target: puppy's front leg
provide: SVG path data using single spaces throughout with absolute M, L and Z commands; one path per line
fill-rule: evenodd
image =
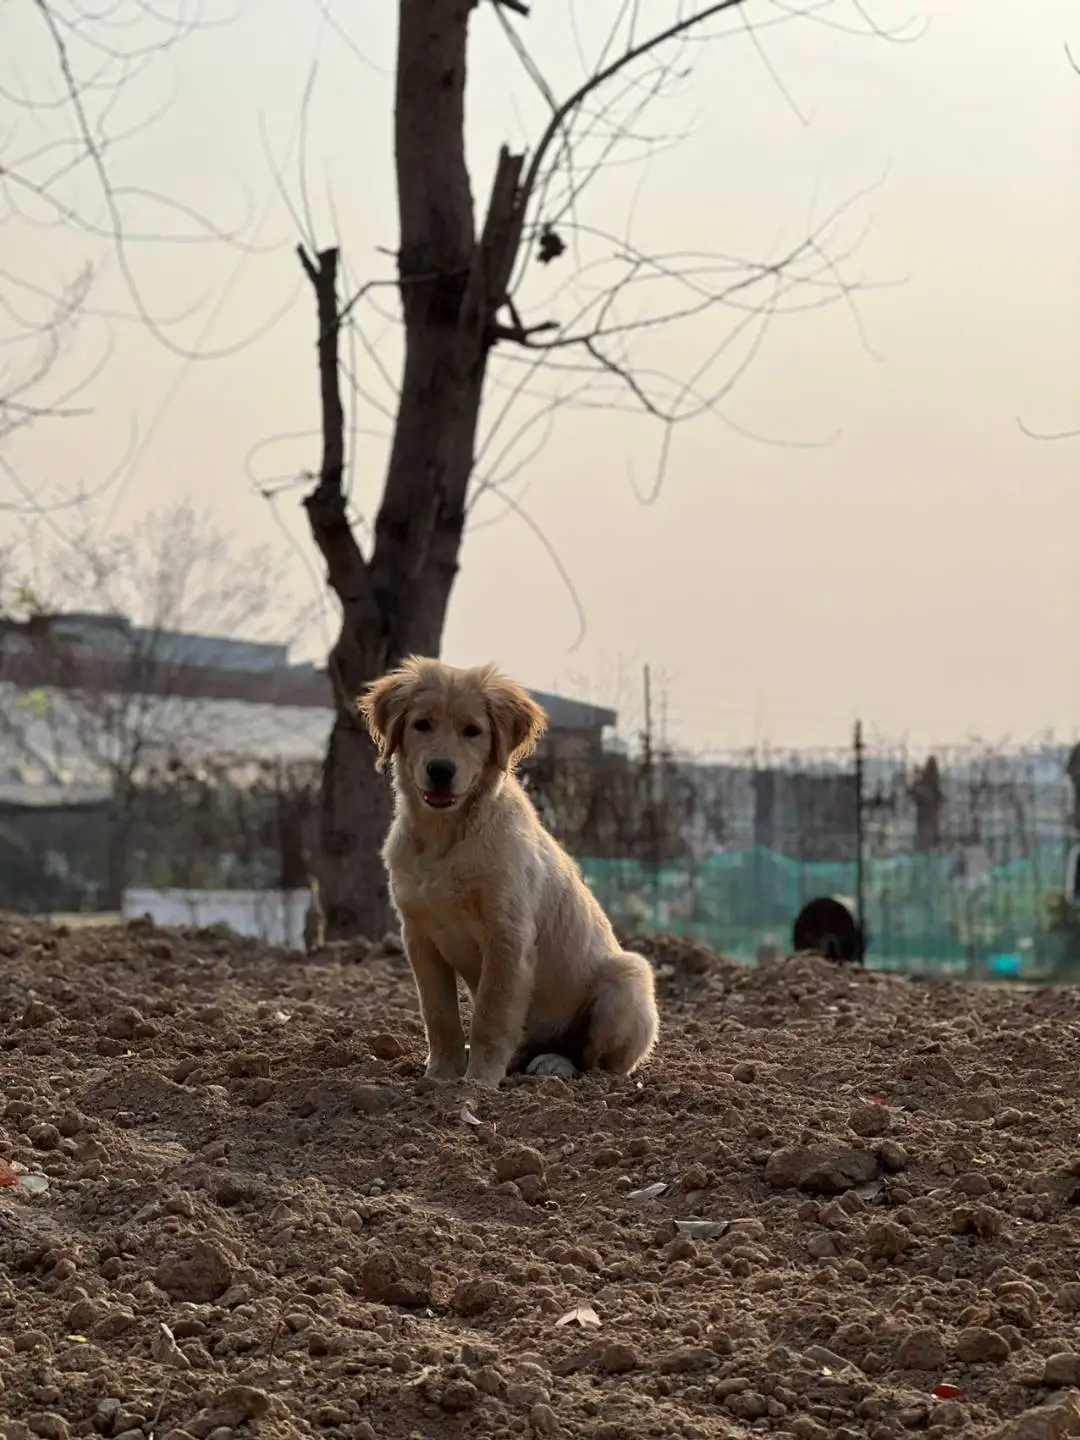
M 474 999 L 466 1080 L 488 1088 L 496 1088 L 505 1076 L 510 1061 L 519 1045 L 530 1002 L 533 981 L 531 947 L 493 937 L 484 948 L 480 981 Z
M 413 971 L 427 1036 L 429 1050 L 425 1074 L 430 1080 L 453 1081 L 461 1078 L 466 1066 L 465 1040 L 460 1017 L 455 973 L 421 928 L 405 922 L 403 926 L 403 939 L 408 959 Z

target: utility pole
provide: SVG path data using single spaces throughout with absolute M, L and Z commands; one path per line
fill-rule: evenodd
M 861 720 L 856 720 L 854 730 L 855 788 L 856 895 L 856 922 L 865 940 L 865 885 L 864 862 L 864 746 Z
M 644 713 L 643 748 L 643 764 L 646 798 L 646 818 L 649 864 L 651 871 L 652 904 L 654 925 L 659 924 L 659 888 L 660 854 L 653 725 L 650 665 L 646 664 L 643 670 Z

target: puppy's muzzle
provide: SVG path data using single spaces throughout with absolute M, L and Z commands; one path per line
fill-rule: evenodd
M 456 773 L 456 767 L 452 761 L 441 759 L 435 759 L 428 762 L 425 768 L 428 787 L 423 791 L 423 797 L 427 805 L 432 808 L 447 808 L 454 804 L 456 798 L 453 788 L 453 784 Z

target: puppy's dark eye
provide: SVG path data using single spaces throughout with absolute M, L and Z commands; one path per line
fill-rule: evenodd
M 426 719 L 419 719 L 414 722 L 413 728 L 417 731 L 422 732 L 429 732 L 431 729 L 431 722 Z
M 477 725 L 473 723 L 469 723 L 464 726 L 462 732 L 464 737 L 469 738 L 475 738 L 481 735 L 481 728 Z

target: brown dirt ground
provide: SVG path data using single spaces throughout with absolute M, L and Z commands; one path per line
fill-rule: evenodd
M 463 1119 L 463 1094 L 422 1080 L 423 1039 L 406 962 L 383 946 L 305 957 L 267 950 L 217 931 L 167 932 L 144 925 L 67 932 L 0 918 L 0 1157 L 50 1178 L 47 1194 L 0 1188 L 0 1433 L 11 1440 L 154 1435 L 219 1440 L 323 1435 L 330 1440 L 535 1436 L 613 1440 L 751 1436 L 881 1440 L 921 1432 L 1034 1440 L 1080 1435 L 1080 1117 L 1080 994 L 922 983 L 845 970 L 805 956 L 749 970 L 674 939 L 642 942 L 658 963 L 665 1027 L 660 1049 L 639 1078 L 521 1081 L 476 1102 L 477 1125 Z M 707 1239 L 675 1228 L 691 1219 L 718 1222 Z M 669 1187 L 656 1199 L 632 1194 L 657 1181 Z

